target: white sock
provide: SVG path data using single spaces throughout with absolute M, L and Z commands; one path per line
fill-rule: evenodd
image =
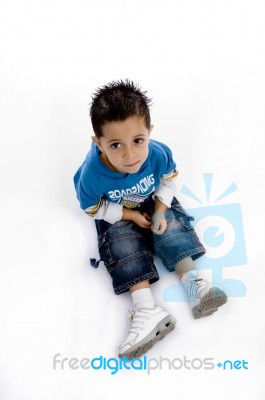
M 198 270 L 191 270 L 193 271 L 189 271 L 185 273 L 181 274 L 180 279 L 181 283 L 184 284 L 189 281 L 194 280 L 199 278 L 198 274 Z
M 155 307 L 155 304 L 153 296 L 150 288 L 144 288 L 142 289 L 138 289 L 131 293 L 134 305 L 136 309 L 141 309 L 139 308 L 147 309 L 151 309 Z

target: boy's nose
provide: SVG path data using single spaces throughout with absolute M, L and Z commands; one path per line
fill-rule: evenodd
M 127 148 L 124 153 L 124 159 L 127 161 L 134 161 L 135 155 L 134 149 L 131 148 Z

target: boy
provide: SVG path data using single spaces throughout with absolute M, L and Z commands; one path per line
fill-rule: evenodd
M 154 253 L 160 258 L 168 271 L 176 271 L 185 289 L 192 308 L 194 318 L 204 317 L 212 314 L 228 300 L 226 294 L 217 287 L 213 287 L 204 279 L 199 279 L 193 260 L 203 255 L 205 251 L 189 221 L 194 219 L 186 213 L 174 196 L 177 171 L 170 149 L 164 144 L 149 138 L 152 130 L 149 107 L 151 101 L 142 90 L 132 82 L 127 80 L 112 82 L 98 89 L 92 98 L 90 113 L 94 134 L 91 149 L 82 165 L 74 176 L 75 189 L 82 208 L 86 214 L 95 219 L 98 236 L 98 244 L 100 257 L 111 277 L 115 295 L 130 291 L 135 308 L 130 313 L 130 326 L 128 336 L 119 349 L 119 357 L 125 356 L 129 359 L 140 356 L 146 352 L 159 340 L 175 328 L 176 319 L 166 311 L 155 304 L 150 285 L 158 280 L 159 276 L 153 261 Z

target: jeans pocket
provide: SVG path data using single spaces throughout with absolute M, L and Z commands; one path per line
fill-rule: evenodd
M 182 225 L 184 231 L 190 230 L 194 230 L 194 228 L 191 224 L 190 221 L 195 219 L 191 216 L 187 215 L 188 216 L 183 216 L 179 217 L 179 219 Z
M 100 241 L 99 246 L 99 250 L 100 256 L 106 267 L 109 273 L 110 273 L 115 269 L 119 267 L 128 266 L 124 268 L 127 269 L 130 263 L 137 259 L 141 260 L 140 259 L 148 257 L 152 257 L 149 251 L 148 244 L 145 238 L 139 233 L 130 233 L 118 235 L 105 235 Z
M 182 225 L 184 231 L 189 230 L 194 230 L 194 228 L 190 222 L 190 221 L 194 221 L 194 217 L 190 215 L 184 210 L 180 204 L 181 203 L 173 203 L 171 207 L 175 216 L 176 219 L 177 217 L 180 221 Z

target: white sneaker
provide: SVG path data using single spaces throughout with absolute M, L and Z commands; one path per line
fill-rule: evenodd
M 191 271 L 186 273 L 181 281 L 185 288 L 187 292 L 190 303 L 192 310 L 193 315 L 195 319 L 211 315 L 218 310 L 218 308 L 227 302 L 227 295 L 220 288 L 216 287 L 212 287 L 206 279 L 202 278 L 198 278 L 197 271 Z
M 129 334 L 124 343 L 119 348 L 119 357 L 126 356 L 127 359 L 132 359 L 136 357 L 140 357 L 150 349 L 157 341 L 161 340 L 170 332 L 175 328 L 176 320 L 174 317 L 160 307 L 156 306 L 152 309 L 136 309 L 132 311 L 129 311 L 129 320 L 131 321 L 129 330 Z

